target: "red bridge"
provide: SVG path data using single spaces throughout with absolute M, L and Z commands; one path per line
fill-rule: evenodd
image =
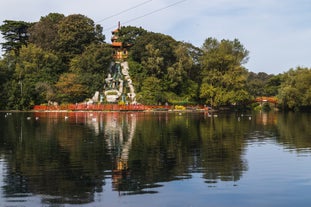
M 262 96 L 264 97 L 259 97 L 255 98 L 254 102 L 267 102 L 277 104 L 278 102 L 277 98 L 275 97 L 266 97 Z

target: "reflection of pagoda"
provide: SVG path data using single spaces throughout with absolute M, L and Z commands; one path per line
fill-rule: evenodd
M 106 117 L 104 129 L 104 133 L 107 137 L 106 142 L 107 140 L 107 145 L 109 150 L 114 153 L 112 154 L 115 162 L 113 170 L 112 179 L 113 189 L 117 191 L 126 191 L 130 190 L 133 185 L 130 185 L 130 171 L 128 163 L 129 157 L 130 152 L 135 133 L 137 120 L 136 115 L 128 113 L 121 116 L 119 113 L 108 113 Z
M 128 53 L 127 48 L 131 46 L 124 43 L 119 40 L 120 24 L 118 22 L 118 28 L 112 31 L 112 39 L 111 37 L 112 44 L 111 44 L 114 50 L 114 55 L 113 53 L 114 60 L 111 64 L 109 70 L 108 76 L 105 80 L 105 89 L 104 93 L 107 101 L 108 102 L 114 103 L 122 101 L 124 103 L 136 103 L 136 96 L 133 84 L 129 74 L 129 68 L 128 63 L 125 59 L 128 57 Z

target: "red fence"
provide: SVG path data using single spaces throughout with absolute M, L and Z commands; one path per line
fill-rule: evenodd
M 33 109 L 33 110 L 40 111 L 47 111 L 60 110 L 81 111 L 132 111 L 142 111 L 158 109 L 159 110 L 168 110 L 172 108 L 171 106 L 160 106 L 132 105 L 128 105 L 108 104 L 89 104 L 91 105 L 83 104 L 66 104 L 57 106 L 51 105 L 35 105 Z

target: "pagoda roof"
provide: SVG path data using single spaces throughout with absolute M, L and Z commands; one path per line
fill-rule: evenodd
M 118 42 L 114 41 L 114 43 L 113 41 L 111 45 L 115 47 L 122 47 L 122 42 Z

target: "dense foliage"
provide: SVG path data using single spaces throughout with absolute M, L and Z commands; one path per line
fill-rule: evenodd
M 278 95 L 279 100 L 280 98 L 280 102 L 284 108 L 286 108 L 294 110 L 306 110 L 310 109 L 311 103 L 311 69 L 298 67 L 296 70 L 292 69 L 282 75 L 281 78 L 282 80 L 280 89 Z
M 202 84 L 200 90 L 200 97 L 205 99 L 208 104 L 215 106 L 233 104 L 240 104 L 248 102 L 251 98 L 249 93 L 247 92 L 246 85 L 247 70 L 241 65 L 247 61 L 248 57 L 248 52 L 237 39 L 233 41 L 226 40 L 218 41 L 212 38 L 208 38 L 203 45 L 203 56 L 201 57 L 202 67 Z
M 207 38 L 200 49 L 189 43 L 177 41 L 170 36 L 147 31 L 142 28 L 128 26 L 120 28 L 119 39 L 130 48 L 128 61 L 130 66 L 130 73 L 137 95 L 138 102 L 145 104 L 206 104 L 214 107 L 227 106 L 246 106 L 257 96 L 277 96 L 281 108 L 290 110 L 309 109 L 311 105 L 311 93 L 310 89 L 311 79 L 310 69 L 298 67 L 283 74 L 275 75 L 249 72 L 243 65 L 249 60 L 249 52 L 238 39 L 230 40 L 218 40 L 214 38 Z M 95 25 L 94 21 L 84 15 L 76 14 L 67 16 L 56 13 L 51 13 L 36 22 L 30 23 L 21 21 L 5 20 L 0 28 L 4 41 L 1 45 L 4 53 L 0 61 L 0 80 L 1 90 L 0 109 L 30 109 L 33 105 L 50 102 L 67 103 L 81 102 L 93 96 L 96 91 L 103 91 L 104 83 L 113 54 L 112 47 L 106 42 L 100 25 Z

